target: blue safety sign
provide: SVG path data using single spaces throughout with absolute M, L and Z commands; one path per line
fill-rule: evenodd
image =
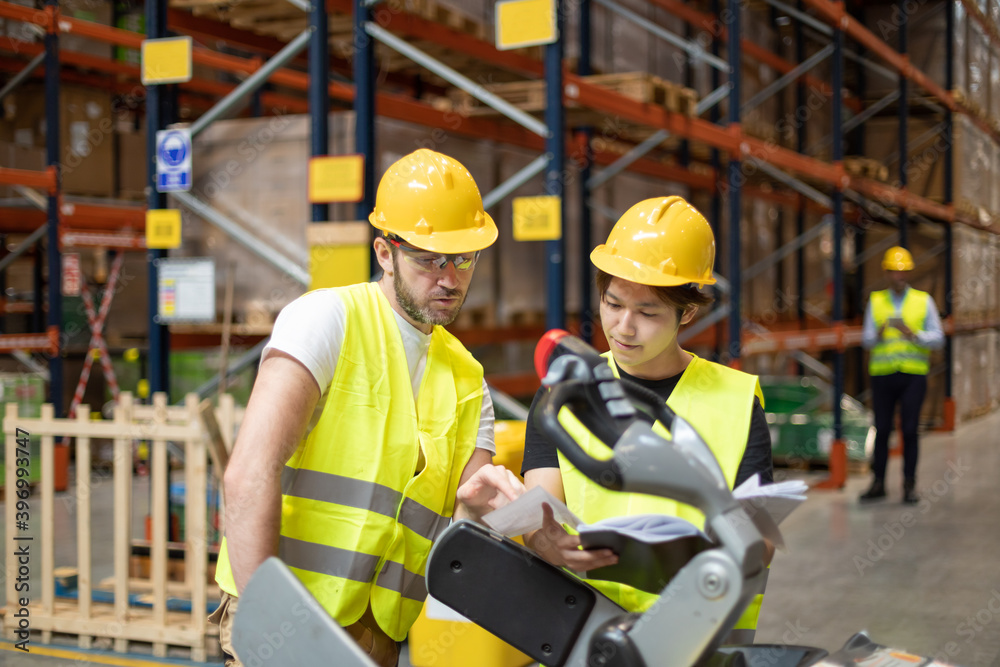
M 156 188 L 158 192 L 190 191 L 192 184 L 192 152 L 191 135 L 189 129 L 170 129 L 156 132 Z

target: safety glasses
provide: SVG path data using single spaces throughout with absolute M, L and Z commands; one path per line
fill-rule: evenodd
M 480 251 L 462 254 L 447 254 L 435 253 L 405 245 L 399 237 L 387 236 L 386 240 L 395 247 L 403 251 L 403 257 L 406 262 L 421 271 L 428 273 L 434 273 L 444 270 L 449 262 L 453 264 L 458 271 L 468 271 L 474 267 L 480 255 Z

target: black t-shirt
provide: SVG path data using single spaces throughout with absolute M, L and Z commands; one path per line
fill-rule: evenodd
M 766 421 L 766 416 L 758 398 L 755 397 L 745 452 L 737 473 L 735 485 L 738 486 L 755 473 L 760 473 L 760 483 L 769 483 L 773 481 L 773 473 L 770 431 Z M 541 395 L 547 390 L 543 386 L 535 395 L 529 413 L 526 430 L 522 475 L 527 471 L 540 468 L 558 468 L 559 464 L 556 447 L 541 434 L 534 425 L 534 413 Z M 634 377 L 619 369 L 619 373 L 622 378 L 632 381 L 653 391 L 666 401 L 678 383 L 683 373 L 661 380 L 650 380 Z

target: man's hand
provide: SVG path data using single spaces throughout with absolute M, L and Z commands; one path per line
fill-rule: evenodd
M 903 337 L 911 341 L 915 339 L 915 334 L 902 320 L 894 324 L 895 328 L 900 331 Z
M 552 508 L 543 502 L 543 527 L 526 537 L 526 544 L 551 564 L 578 572 L 583 572 L 618 563 L 618 556 L 609 548 L 585 550 L 580 549 L 580 536 L 571 535 L 555 520 Z
M 475 473 L 458 488 L 456 496 L 458 502 L 455 514 L 456 519 L 467 518 L 479 521 L 486 514 L 505 505 L 514 500 L 525 492 L 525 487 L 512 472 L 503 466 L 487 464 L 478 468 Z

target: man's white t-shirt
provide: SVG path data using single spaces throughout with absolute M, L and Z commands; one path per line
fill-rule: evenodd
M 308 432 L 316 425 L 326 403 L 328 391 L 334 375 L 346 327 L 346 308 L 334 289 L 319 289 L 302 296 L 287 305 L 280 313 L 275 322 L 270 340 L 262 354 L 262 362 L 273 348 L 293 357 L 305 366 L 316 380 L 322 395 L 310 422 Z M 424 372 L 431 335 L 420 331 L 393 310 L 400 333 L 408 364 L 413 394 L 417 395 Z M 484 379 L 482 409 L 476 446 L 495 454 L 494 431 L 494 410 L 491 397 Z

